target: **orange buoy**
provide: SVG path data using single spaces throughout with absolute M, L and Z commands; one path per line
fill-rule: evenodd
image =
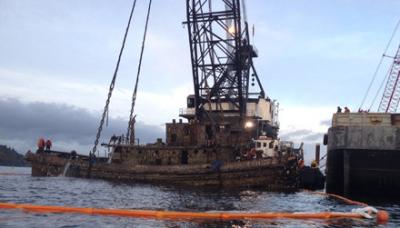
M 381 210 L 380 209 L 377 213 L 376 217 L 377 219 L 377 223 L 380 224 L 384 224 L 388 222 L 389 218 L 389 213 L 385 211 Z

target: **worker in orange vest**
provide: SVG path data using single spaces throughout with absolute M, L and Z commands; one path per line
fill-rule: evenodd
M 252 147 L 248 153 L 248 159 L 252 159 L 256 158 L 256 150 L 253 146 L 253 149 Z
M 45 140 L 43 138 L 39 138 L 37 145 L 38 147 L 38 152 L 42 152 L 44 150 L 45 144 Z
M 47 152 L 48 150 L 49 152 L 52 146 L 52 143 L 50 139 L 48 139 L 45 144 Z
M 304 166 L 304 159 L 303 161 L 302 159 L 298 161 L 298 164 L 299 168 L 303 168 Z

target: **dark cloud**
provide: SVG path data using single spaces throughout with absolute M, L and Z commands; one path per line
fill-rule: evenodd
M 34 148 L 36 140 L 40 137 L 51 138 L 55 143 L 55 145 L 64 145 L 67 149 L 71 149 L 69 145 L 78 145 L 80 148 L 89 150 L 94 141 L 101 114 L 94 114 L 84 109 L 64 104 L 48 103 L 37 102 L 33 103 L 24 103 L 16 99 L 0 99 L 0 144 L 4 144 L 7 142 L 14 142 L 21 145 L 9 145 L 21 150 L 25 147 Z M 152 142 L 156 139 L 164 136 L 162 128 L 158 126 L 147 125 L 142 122 L 137 122 L 136 127 L 136 132 L 142 143 Z M 127 120 L 119 118 L 110 118 L 108 126 L 104 126 L 103 136 L 101 141 L 107 141 L 112 134 L 123 135 L 127 129 Z

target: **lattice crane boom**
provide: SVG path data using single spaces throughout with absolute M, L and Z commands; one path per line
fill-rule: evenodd
M 400 98 L 400 45 L 395 55 L 393 58 L 393 62 L 390 70 L 385 88 L 378 110 L 378 112 L 394 113 L 397 109 L 399 104 Z
M 187 0 L 187 19 L 186 24 L 188 28 L 189 39 L 194 87 L 195 107 L 196 117 L 200 119 L 204 116 L 205 106 L 212 102 L 221 101 L 228 102 L 237 109 L 241 116 L 244 116 L 246 112 L 246 102 L 249 96 L 259 96 L 264 97 L 264 92 L 254 68 L 252 58 L 258 56 L 249 42 L 247 22 L 241 19 L 241 4 L 240 0 Z M 249 81 L 250 75 L 256 79 L 260 90 L 256 93 L 249 93 Z

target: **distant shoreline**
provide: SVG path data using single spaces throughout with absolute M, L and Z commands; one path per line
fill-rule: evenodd
M 25 160 L 24 155 L 23 155 L 19 153 L 14 149 L 5 145 L 0 145 L 0 166 L 19 167 L 30 167 L 31 165 Z
M 0 167 L 8 167 L 23 168 L 31 168 L 31 166 L 29 163 L 26 165 L 22 166 L 18 165 L 20 166 L 14 165 L 12 165 L 0 164 Z

